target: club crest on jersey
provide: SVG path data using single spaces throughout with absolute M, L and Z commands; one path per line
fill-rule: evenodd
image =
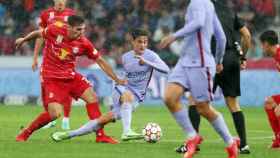
M 58 35 L 56 39 L 56 44 L 58 44 L 62 42 L 63 38 L 63 36 L 62 35 Z
M 79 48 L 77 47 L 73 47 L 73 53 L 76 54 L 79 52 Z
M 63 22 L 58 20 L 59 21 L 57 21 L 53 24 L 58 27 L 63 27 L 64 23 Z

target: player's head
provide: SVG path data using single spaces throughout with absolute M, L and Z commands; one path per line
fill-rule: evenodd
M 132 29 L 130 33 L 132 38 L 132 43 L 131 41 L 133 48 L 133 50 L 138 54 L 142 54 L 147 47 L 148 45 L 148 39 L 149 33 L 148 31 L 143 29 L 138 28 L 136 29 Z
M 54 8 L 59 11 L 63 11 L 64 10 L 66 6 L 67 0 L 53 0 L 54 2 Z
M 269 30 L 264 32 L 263 32 L 260 37 L 261 47 L 263 50 L 263 52 L 268 53 L 266 54 L 272 55 L 276 53 L 275 49 L 278 44 L 278 36 L 276 32 L 271 30 Z
M 69 16 L 67 23 L 68 21 L 68 36 L 73 39 L 79 38 L 84 32 L 85 30 L 85 22 L 83 18 L 83 17 L 75 15 L 71 15 L 73 16 Z

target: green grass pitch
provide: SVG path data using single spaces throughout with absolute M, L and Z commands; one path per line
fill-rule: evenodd
M 52 157 L 57 158 L 142 158 L 179 158 L 183 156 L 174 152 L 174 148 L 183 143 L 184 139 L 183 133 L 165 107 L 158 106 L 154 107 L 145 106 L 139 107 L 133 115 L 133 128 L 140 132 L 142 128 L 146 123 L 151 122 L 159 123 L 163 131 L 163 137 L 158 143 L 150 144 L 143 141 L 125 142 L 116 145 L 104 144 L 99 144 L 95 143 L 95 134 L 76 138 L 59 143 L 53 142 L 50 138 L 50 134 L 55 131 L 60 130 L 60 122 L 58 122 L 57 127 L 50 129 L 43 129 L 34 133 L 28 142 L 22 143 L 15 142 L 15 137 L 19 131 L 20 125 L 27 125 L 43 108 L 36 106 L 0 106 L 0 158 L 48 158 Z M 248 141 L 252 152 L 250 155 L 240 155 L 241 158 L 278 158 L 280 154 L 280 150 L 267 149 L 271 142 L 272 133 L 268 125 L 265 114 L 262 108 L 244 108 L 246 117 Z M 194 158 L 227 158 L 224 148 L 224 144 L 207 122 L 203 119 L 201 126 L 201 134 L 204 138 L 204 142 L 201 146 L 201 151 Z M 71 128 L 77 128 L 87 121 L 87 116 L 83 107 L 74 107 L 71 114 Z M 105 129 L 108 134 L 119 139 L 121 134 L 121 122 L 109 124 Z M 236 135 L 230 113 L 224 108 L 218 108 L 224 115 L 229 127 L 234 135 Z M 107 111 L 103 107 L 102 111 Z

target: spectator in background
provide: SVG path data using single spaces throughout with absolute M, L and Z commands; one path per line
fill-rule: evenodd
M 252 39 L 251 46 L 251 47 L 248 51 L 247 55 L 245 56 L 249 59 L 259 59 L 263 57 L 263 55 L 261 49 L 255 39 Z

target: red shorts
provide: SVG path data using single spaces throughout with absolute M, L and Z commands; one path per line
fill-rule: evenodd
M 279 95 L 275 95 L 271 96 L 273 99 L 275 103 L 279 105 L 280 103 L 280 93 Z
M 42 100 L 45 110 L 47 110 L 48 104 L 51 103 L 56 102 L 61 104 L 64 106 L 71 106 L 72 98 L 78 99 L 84 92 L 87 89 L 91 86 L 90 82 L 84 77 L 80 74 L 76 73 L 74 77 L 74 79 L 67 79 L 69 80 L 63 79 L 53 79 L 45 80 L 41 83 L 42 93 Z

